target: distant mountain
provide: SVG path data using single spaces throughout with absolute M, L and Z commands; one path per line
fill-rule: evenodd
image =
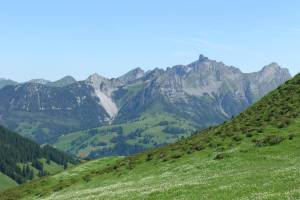
M 287 80 L 291 77 L 287 69 L 281 69 L 278 65 L 274 64 L 264 67 L 261 71 L 253 73 L 243 73 L 237 68 L 227 66 L 220 62 L 213 61 L 201 55 L 199 60 L 187 66 L 177 66 L 163 70 L 154 70 L 148 73 L 143 79 L 142 83 L 145 84 L 136 94 L 119 109 L 117 121 L 125 121 L 129 118 L 134 118 L 140 115 L 140 113 L 150 109 L 154 105 L 159 105 L 167 112 L 178 114 L 189 120 L 199 123 L 202 128 L 206 127 L 212 124 L 219 123 L 242 111 L 245 108 L 253 103 L 268 92 Z M 120 94 L 118 91 L 116 97 L 122 98 L 129 93 Z M 127 90 L 126 86 L 121 89 Z
M 76 79 L 71 76 L 66 76 L 54 82 L 50 82 L 46 84 L 49 86 L 56 87 L 64 87 L 72 84 L 77 82 Z
M 1 89 L 6 86 L 9 85 L 17 85 L 18 83 L 12 80 L 1 78 L 0 79 L 0 89 Z
M 27 81 L 30 83 L 44 84 L 45 85 L 51 82 L 51 81 L 43 79 L 34 79 Z
M 6 87 L 0 90 L 0 123 L 29 137 L 42 144 L 47 143 L 54 144 L 61 149 L 84 156 L 95 157 L 107 155 L 128 155 L 155 146 L 176 141 L 180 137 L 190 135 L 196 128 L 203 129 L 209 126 L 220 123 L 238 114 L 270 91 L 291 78 L 289 72 L 275 63 L 266 66 L 258 72 L 250 73 L 243 73 L 237 68 L 207 58 L 201 54 L 198 60 L 188 65 L 180 65 L 165 69 L 156 69 L 146 72 L 139 68 L 135 69 L 120 77 L 111 79 L 106 78 L 98 74 L 91 75 L 87 80 L 75 82 L 69 78 L 65 81 L 58 81 L 72 83 L 59 87 L 53 87 L 48 84 L 32 83 Z
M 24 83 L 34 83 L 46 85 L 54 87 L 63 87 L 69 85 L 70 85 L 77 82 L 76 79 L 71 76 L 66 76 L 56 81 L 52 82 L 48 80 L 42 79 L 33 79 L 26 82 Z M 9 79 L 0 78 L 0 89 L 8 85 L 12 85 L 14 86 L 16 85 L 23 84 Z
M 75 164 L 78 162 L 74 158 L 48 145 L 41 147 L 37 144 L 1 126 L 0 127 L 0 173 L 3 174 L 13 182 L 20 184 L 28 181 L 40 176 L 43 176 L 59 172 L 68 166 L 68 164 Z M 0 190 L 1 190 L 7 187 L 2 185 L 0 183 Z M 1 183 L 5 176 L 0 176 L 0 181 Z
M 15 199 L 37 199 L 41 198 L 61 200 L 70 199 L 128 199 L 132 200 L 147 199 L 159 199 L 163 200 L 176 199 L 194 200 L 199 199 L 222 199 L 226 200 L 239 199 L 299 199 L 300 171 L 300 73 L 270 93 L 248 108 L 237 116 L 217 126 L 211 127 L 196 133 L 190 137 L 181 139 L 175 143 L 123 158 L 119 157 L 109 157 L 91 161 L 67 170 L 66 172 L 46 177 L 40 180 L 34 181 L 21 187 L 17 187 L 0 194 L 0 199 L 6 200 Z M 274 72 L 273 66 L 264 68 L 269 73 Z M 261 77 L 259 73 L 252 76 Z
M 52 82 L 48 80 L 42 79 L 33 79 L 25 83 L 35 83 L 49 86 L 56 87 L 64 87 L 72 84 L 77 82 L 76 79 L 71 76 L 66 76 L 56 81 Z
M 140 69 L 142 68 L 137 68 L 135 69 L 130 71 L 122 76 L 117 78 L 117 80 L 121 82 L 123 84 L 128 84 L 135 81 L 140 78 L 142 78 L 145 74 L 144 70 Z

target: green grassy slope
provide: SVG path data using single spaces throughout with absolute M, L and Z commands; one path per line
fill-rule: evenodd
M 83 157 L 88 157 L 92 158 L 115 155 L 129 155 L 142 150 L 158 146 L 163 144 L 176 142 L 179 138 L 188 136 L 196 130 L 194 125 L 183 119 L 172 115 L 160 113 L 162 114 L 147 114 L 142 116 L 136 120 L 124 123 L 112 125 L 108 125 L 100 127 L 72 133 L 64 135 L 58 138 L 58 141 L 54 144 L 58 149 Z
M 17 186 L 17 183 L 13 180 L 7 176 L 0 172 L 0 191 Z
M 300 102 L 300 74 L 280 87 L 249 108 L 244 112 L 230 121 L 218 126 L 207 129 L 186 139 L 181 140 L 176 143 L 155 149 L 103 165 L 97 164 L 100 160 L 89 162 L 73 169 L 78 171 L 75 176 L 67 176 L 63 173 L 37 180 L 0 194 L 0 199 L 132 199 L 243 199 L 300 199 Z

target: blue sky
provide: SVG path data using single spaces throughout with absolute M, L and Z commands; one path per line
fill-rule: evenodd
M 23 81 L 33 78 L 43 78 L 54 80 L 66 75 L 71 75 L 78 79 L 84 79 L 89 75 L 95 72 L 108 77 L 116 77 L 135 67 L 140 67 L 145 69 L 164 68 L 177 64 L 187 64 L 197 59 L 199 54 L 203 54 L 209 57 L 240 68 L 244 72 L 255 71 L 274 61 L 287 68 L 294 74 L 300 71 L 300 1 L 287 1 L 255 0 L 243 1 L 239 0 L 213 1 L 190 0 L 182 1 L 170 0 L 158 1 L 136 1 L 130 0 L 122 1 L 80 0 L 20 1 L 10 0 L 12 1 L 1 1 L 0 8 L 0 77 Z

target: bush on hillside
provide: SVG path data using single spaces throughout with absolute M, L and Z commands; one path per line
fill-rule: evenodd
M 151 154 L 147 154 L 146 161 L 151 161 L 153 159 L 153 155 Z
M 217 160 L 221 160 L 229 156 L 228 155 L 228 154 L 223 153 L 219 153 L 212 159 Z
M 242 139 L 240 135 L 237 134 L 235 135 L 231 138 L 235 141 L 241 141 Z
M 248 132 L 244 135 L 246 135 L 246 137 L 252 137 L 254 135 L 250 132 Z
M 169 122 L 167 121 L 161 121 L 160 123 L 159 121 L 159 126 L 165 126 L 169 124 Z
M 295 136 L 295 134 L 289 134 L 288 137 L 289 140 L 292 140 Z
M 261 139 L 256 139 L 252 141 L 256 144 L 255 145 L 260 147 L 261 146 L 270 146 L 275 145 L 281 143 L 284 139 L 284 137 L 283 136 L 275 135 L 268 135 Z

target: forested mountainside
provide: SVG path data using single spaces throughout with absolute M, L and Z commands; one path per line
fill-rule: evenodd
M 100 159 L 86 163 L 62 173 L 29 183 L 0 194 L 3 199 L 94 199 L 216 199 L 299 199 L 300 153 L 299 149 L 300 139 L 300 75 L 296 75 L 293 79 L 288 81 L 234 118 L 220 125 L 208 128 L 178 142 L 124 158 L 117 157 Z
M 74 164 L 78 163 L 78 159 L 68 155 L 48 145 L 41 147 L 37 144 L 1 126 L 0 127 L 0 172 L 8 177 L 18 184 L 24 183 L 35 178 L 55 173 L 63 169 L 68 167 L 69 164 Z M 3 180 L 0 176 L 0 182 Z M 0 186 L 0 190 L 2 189 Z
M 118 78 L 109 79 L 96 74 L 91 75 L 87 80 L 77 82 L 68 76 L 55 84 L 60 87 L 56 87 L 45 81 L 34 81 L 14 86 L 7 86 L 0 90 L 0 123 L 19 133 L 36 141 L 40 144 L 52 144 L 63 150 L 85 157 L 95 157 L 111 155 L 128 155 L 139 151 L 168 143 L 172 143 L 183 136 L 188 136 L 197 129 L 203 129 L 209 126 L 221 123 L 236 115 L 259 99 L 271 90 L 276 88 L 290 78 L 289 72 L 275 63 L 266 66 L 258 72 L 250 73 L 243 73 L 237 68 L 207 58 L 201 55 L 198 60 L 188 65 L 178 65 L 165 70 L 156 69 L 145 72 L 139 67 Z

